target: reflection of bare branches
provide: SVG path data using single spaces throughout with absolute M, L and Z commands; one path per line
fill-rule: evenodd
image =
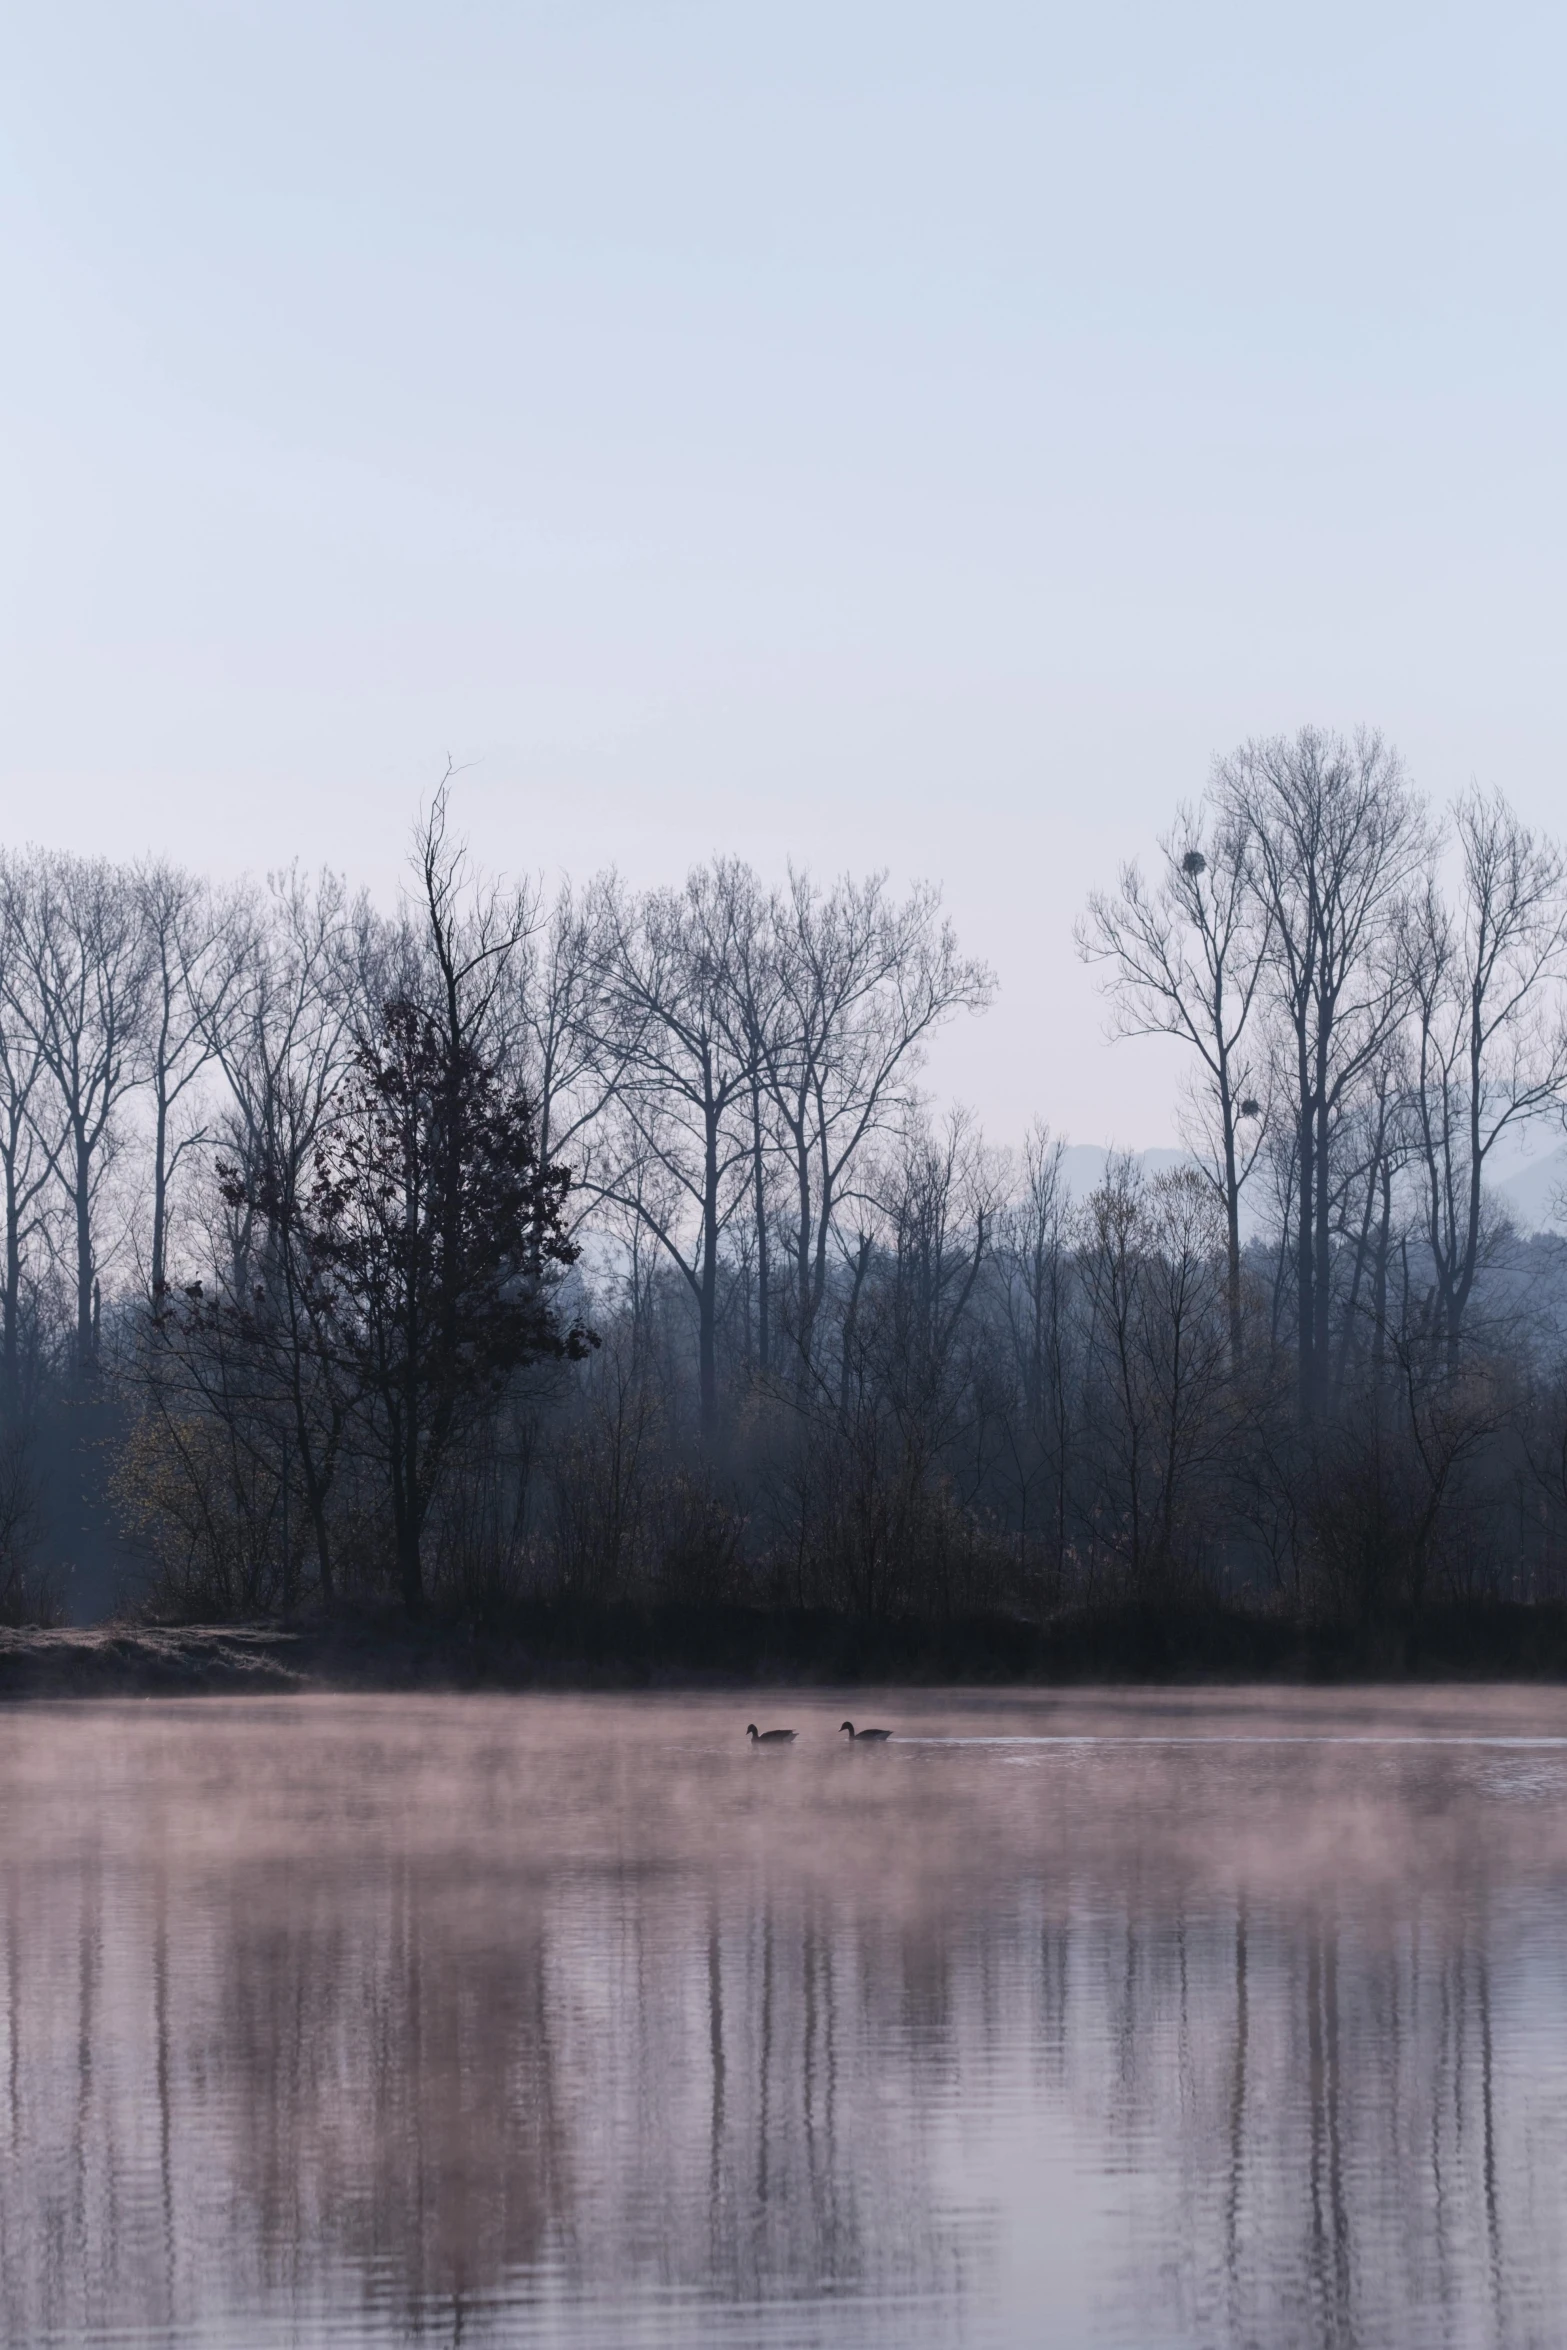
M 1139 2342 L 1155 2299 L 1170 2343 L 1413 2341 L 1410 2313 L 1442 2311 L 1444 2339 L 1520 2339 L 1567 2282 L 1567 2239 L 1542 2157 L 1562 2127 L 1551 2068 L 1567 1847 L 1559 1749 L 1159 1743 L 1257 1729 L 1256 1696 L 1061 1702 L 904 1700 L 909 1728 L 1112 1734 L 1109 1745 L 888 1747 L 869 1764 L 826 1743 L 753 1768 L 727 1704 L 437 1701 L 0 1719 L 8 1839 L 0 1863 L 0 2332 L 7 2341 L 262 2331 L 409 2338 L 499 2339 L 517 2296 L 549 2292 L 562 2309 L 678 2311 L 694 2344 L 711 2314 L 824 2299 L 872 2343 L 949 2340 L 1004 2302 L 1009 2268 L 1052 2212 L 1058 2264 L 1030 2286 L 1036 2323 L 1091 2296 L 1108 2342 Z M 1517 1730 L 1516 1698 L 1374 1700 L 1377 1728 Z M 1267 1700 L 1274 1730 L 1358 1735 L 1371 1717 L 1362 1699 Z

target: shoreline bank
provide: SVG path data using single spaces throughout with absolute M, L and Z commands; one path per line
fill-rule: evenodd
M 179 1626 L 127 1623 L 49 1630 L 0 1630 L 0 1700 L 395 1690 L 613 1690 L 877 1684 L 884 1686 L 1315 1685 L 1362 1682 L 1567 1681 L 1567 1606 L 1494 1603 L 1429 1608 L 1415 1621 L 1360 1628 L 1232 1609 L 1075 1611 L 1038 1624 L 982 1616 L 943 1622 L 857 1620 L 825 1611 L 674 1607 L 577 1609 L 540 1603 L 514 1610 L 497 1626 L 352 1612 L 298 1622 Z

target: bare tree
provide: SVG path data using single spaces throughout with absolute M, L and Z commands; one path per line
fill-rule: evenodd
M 1405 1035 L 1398 1031 L 1366 1070 L 1355 1100 L 1335 1124 L 1333 1153 L 1339 1192 L 1338 1222 L 1349 1260 L 1348 1292 L 1343 1303 L 1337 1365 L 1337 1384 L 1342 1389 L 1369 1313 L 1370 1329 L 1369 1361 L 1374 1385 L 1379 1385 L 1389 1360 L 1389 1284 L 1395 1228 L 1395 1191 L 1414 1150 Z
M 28 1429 L 12 1420 L 0 1423 L 0 1624 L 8 1627 L 57 1624 L 63 1612 L 49 1576 L 39 1574 L 36 1561 L 42 1493 Z
M 1017 1485 L 1019 1546 L 1025 1549 L 1040 1514 L 1050 1550 L 1053 1589 L 1061 1589 L 1069 1542 L 1069 1487 L 1072 1421 L 1070 1316 L 1072 1212 L 1063 1177 L 1064 1145 L 1042 1125 L 1031 1130 L 1023 1150 L 1021 1188 L 999 1217 L 996 1248 L 1002 1305 L 1016 1379 L 1016 1407 L 1006 1415 L 1008 1442 Z M 1036 1513 L 1032 1495 L 1039 1482 L 1045 1485 L 1044 1511 Z
M 1254 1017 L 1272 938 L 1272 906 L 1255 889 L 1248 859 L 1248 827 L 1233 811 L 1180 807 L 1173 830 L 1159 843 L 1163 870 L 1151 889 L 1134 862 L 1123 867 L 1116 893 L 1094 893 L 1076 933 L 1083 959 L 1107 965 L 1116 1035 L 1171 1034 L 1194 1048 L 1202 1074 L 1193 1098 L 1192 1136 L 1222 1202 L 1226 1230 L 1228 1311 L 1233 1361 L 1239 1363 L 1243 1344 L 1241 1194 L 1261 1149 L 1266 1084 L 1259 1070 Z
M 837 1234 L 843 1276 L 827 1288 L 838 1330 L 841 1370 L 835 1385 L 819 1374 L 800 1400 L 789 1474 L 800 1548 L 813 1547 L 828 1591 L 867 1616 L 913 1606 L 952 1610 L 955 1566 L 973 1543 L 952 1486 L 976 1394 L 969 1353 L 974 1303 L 991 1247 L 996 1209 L 996 1166 L 968 1115 L 956 1110 L 938 1128 L 915 1109 L 882 1145 L 856 1196 L 863 1220 Z
M 449 765 L 414 833 L 416 894 L 407 915 L 406 946 L 413 957 L 432 964 L 451 1048 L 494 1056 L 505 1051 L 513 974 L 524 946 L 538 927 L 538 893 L 533 885 L 511 886 L 475 875 L 466 842 L 453 838 L 450 827 L 450 788 L 454 769 Z
M 993 1241 L 998 1205 L 997 1167 L 971 1115 L 958 1107 L 937 1128 L 918 1112 L 910 1114 L 876 1182 L 884 1273 L 877 1300 L 886 1375 L 907 1425 L 922 1424 L 927 1443 L 938 1440 L 940 1419 L 954 1391 L 953 1367 L 961 1333 Z
M 1093 1500 L 1089 1519 L 1095 1541 L 1118 1558 L 1133 1596 L 1151 1597 L 1194 1568 L 1201 1541 L 1204 1476 L 1223 1451 L 1228 1363 L 1222 1217 L 1211 1189 L 1195 1170 L 1173 1170 L 1146 1183 L 1133 1159 L 1113 1157 L 1104 1180 L 1085 1205 L 1078 1258 L 1089 1373 L 1087 1400 L 1090 1429 L 1084 1448 Z
M 1245 845 L 1246 866 L 1268 934 L 1269 991 L 1288 1067 L 1297 1145 L 1295 1177 L 1298 1393 L 1301 1410 L 1310 1419 L 1328 1399 L 1335 1186 L 1331 1152 L 1334 1119 L 1398 1026 L 1408 1002 L 1408 969 L 1401 948 L 1405 901 L 1427 858 L 1428 833 L 1422 806 L 1410 789 L 1397 756 L 1372 732 L 1351 739 L 1306 727 L 1297 736 L 1247 744 L 1216 769 L 1215 800 L 1222 821 Z
M 127 876 L 103 860 L 33 853 L 27 863 L 13 948 L 25 972 L 25 988 L 14 998 L 19 1015 L 32 1023 L 32 1041 L 58 1097 L 61 1123 L 44 1128 L 71 1222 L 76 1310 L 75 1361 L 78 1377 L 92 1377 L 98 1358 L 99 1262 L 97 1211 L 103 1180 L 117 1139 L 117 1116 L 126 1097 L 144 1079 L 151 962 L 135 891 Z
M 133 1520 L 166 1520 L 173 1542 L 154 1541 L 168 1601 L 177 1583 L 193 1605 L 210 1606 L 227 1590 L 246 1607 L 295 1597 L 299 1562 L 290 1502 L 297 1496 L 324 1597 L 335 1587 L 328 1509 L 343 1435 L 345 1401 L 296 1234 L 295 1209 L 309 1153 L 332 1110 L 364 1008 L 383 974 L 385 934 L 335 875 L 273 874 L 264 888 L 214 893 L 157 864 L 138 876 L 152 952 L 151 1061 L 154 1231 L 152 1290 L 159 1341 L 143 1365 L 142 1420 L 122 1470 L 122 1495 Z M 207 1262 L 181 1294 L 169 1279 L 171 1187 L 182 1160 L 205 1159 L 211 1145 L 220 1182 L 200 1197 Z M 177 1111 L 209 1070 L 222 1079 L 222 1096 L 181 1121 Z
M 168 1288 L 168 1254 L 172 1188 L 181 1163 L 212 1140 L 212 1124 L 200 1115 L 182 1120 L 182 1113 L 202 1075 L 217 1058 L 217 1036 L 226 1021 L 239 974 L 227 932 L 229 907 L 202 881 L 160 859 L 140 865 L 134 876 L 141 921 L 150 960 L 146 1067 L 152 1107 L 149 1291 L 156 1302 Z
M 1471 791 L 1460 800 L 1454 817 L 1462 877 L 1456 910 L 1445 902 L 1433 872 L 1410 914 L 1409 955 L 1414 998 L 1413 1101 L 1420 1145 L 1422 1229 L 1433 1267 L 1449 1368 L 1454 1369 L 1485 1241 L 1484 1176 L 1499 1138 L 1558 1107 L 1567 1078 L 1567 1031 L 1559 990 L 1567 963 L 1567 895 L 1561 851 L 1524 827 L 1502 797 Z
M 363 902 L 352 899 L 340 877 L 324 872 L 311 881 L 295 868 L 269 877 L 265 892 L 244 891 L 230 905 L 222 931 L 227 962 L 215 966 L 200 999 L 204 1034 L 228 1084 L 230 1100 L 222 1137 L 225 1159 L 245 1175 L 245 1200 L 297 1186 L 304 1163 L 327 1118 L 371 1005 L 388 991 L 388 939 Z M 230 1278 L 237 1295 L 250 1287 L 255 1211 L 248 1205 L 236 1211 L 229 1237 Z
M 63 1133 L 57 1096 L 49 1086 L 42 1043 L 42 1024 L 26 948 L 31 865 L 7 858 L 0 862 L 0 1180 L 4 1196 L 4 1264 L 0 1282 L 0 1396 L 6 1421 L 14 1425 L 21 1397 L 24 1294 L 33 1243 L 46 1237 L 50 1190 Z
M 616 1045 L 617 1022 L 607 1017 L 602 997 L 607 956 L 601 930 L 606 902 L 613 902 L 613 891 L 576 892 L 568 882 L 561 886 L 547 920 L 532 931 L 510 965 L 511 1000 L 506 1013 L 523 1081 L 536 1104 L 540 1154 L 548 1162 L 570 1162 L 575 1180 L 565 1208 L 569 1229 L 578 1231 L 603 1197 L 626 1187 L 610 1155 L 611 1115 L 626 1067 Z
M 894 1128 L 908 1111 L 924 1045 L 935 1028 L 958 1009 L 981 1010 L 992 998 L 994 978 L 984 963 L 961 955 L 935 889 L 918 886 L 900 906 L 889 898 L 884 874 L 860 883 L 845 879 L 827 893 L 797 872 L 772 914 L 778 992 L 756 1027 L 763 1079 L 779 1128 L 792 1206 L 785 1227 L 794 1276 L 793 1329 L 803 1377 L 809 1376 L 815 1327 L 825 1293 L 834 1221 L 860 1155 L 875 1137 Z
M 689 1289 L 697 1312 L 701 1433 L 705 1443 L 715 1442 L 719 1425 L 717 1336 L 720 1240 L 742 1197 L 748 1143 L 738 1115 L 749 1095 L 750 1051 L 735 984 L 743 943 L 762 919 L 761 901 L 750 869 L 733 860 L 692 872 L 683 889 L 630 898 L 612 881 L 600 885 L 597 909 L 602 944 L 601 985 L 597 1016 L 601 1067 L 617 1071 L 615 1095 L 628 1129 L 617 1175 L 601 1179 L 605 1192 L 646 1223 Z
M 781 964 L 776 901 L 762 923 L 749 927 L 737 942 L 735 961 L 736 1020 L 743 1043 L 747 1072 L 745 1116 L 750 1150 L 749 1184 L 752 1227 L 747 1252 L 756 1300 L 756 1365 L 765 1380 L 772 1371 L 774 1351 L 773 1244 L 779 1154 L 775 1107 L 767 1077 L 788 1056 L 794 1037 L 793 1014 Z

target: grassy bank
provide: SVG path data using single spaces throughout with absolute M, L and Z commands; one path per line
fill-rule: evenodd
M 609 1689 L 877 1683 L 884 1685 L 1390 1681 L 1394 1680 L 1567 1680 L 1567 1608 L 1489 1604 L 1430 1608 L 1416 1622 L 1363 1629 L 1223 1608 L 1077 1611 L 1038 1625 L 993 1618 L 863 1622 L 824 1612 L 688 1607 L 579 1609 L 543 1604 L 516 1609 L 495 1629 L 435 1620 L 413 1625 L 395 1614 L 345 1614 L 286 1626 L 112 1626 L 56 1631 L 0 1631 L 0 1698 L 121 1696 L 333 1690 L 582 1688 Z

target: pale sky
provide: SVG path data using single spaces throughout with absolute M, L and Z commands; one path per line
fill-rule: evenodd
M 1213 751 L 1302 722 L 1381 725 L 1437 798 L 1479 776 L 1548 826 L 1563 816 L 1565 17 L 1549 7 L 1313 6 L 791 0 L 789 7 L 601 0 L 51 0 L 9 12 L 0 72 L 1 811 L 5 836 L 126 854 L 154 846 L 218 871 L 322 859 L 389 893 L 415 806 L 450 754 L 464 764 L 458 815 L 490 863 L 669 880 L 709 851 L 939 879 L 962 938 L 998 967 L 999 1004 L 945 1042 L 932 1074 L 1009 1140 L 1038 1112 L 1080 1141 L 1169 1141 L 1174 1048 L 1105 1046 L 1100 1004 L 1069 937 L 1081 901 L 1200 787 Z

